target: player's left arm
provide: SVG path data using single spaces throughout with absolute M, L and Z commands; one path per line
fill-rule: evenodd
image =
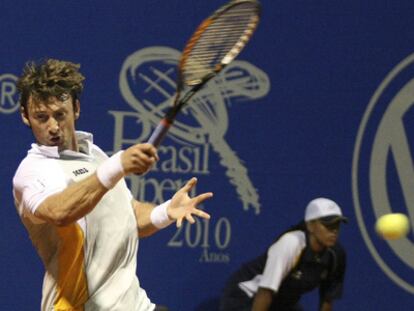
M 195 223 L 194 215 L 205 219 L 209 219 L 211 215 L 196 207 L 200 204 L 214 195 L 210 192 L 203 193 L 192 198 L 188 195 L 191 190 L 197 183 L 197 178 L 192 178 L 180 189 L 175 193 L 172 199 L 158 206 L 152 204 L 139 202 L 134 200 L 133 205 L 138 227 L 139 237 L 144 237 L 149 236 L 172 223 L 176 222 L 177 227 L 180 227 L 185 219 L 192 224 Z
M 155 207 L 155 205 L 150 203 L 142 202 L 136 201 L 138 200 L 133 200 L 133 202 L 132 202 L 135 215 L 137 221 L 138 233 L 138 234 L 140 238 L 149 236 L 153 234 L 159 230 L 160 229 L 155 226 L 151 223 L 151 221 L 150 216 L 152 211 Z
M 268 311 L 272 303 L 274 293 L 271 289 L 263 288 L 259 287 L 259 288 L 256 294 L 255 294 L 252 307 L 252 311 Z

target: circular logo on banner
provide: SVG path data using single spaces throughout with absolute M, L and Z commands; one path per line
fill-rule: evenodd
M 0 77 L 0 113 L 6 114 L 10 114 L 15 112 L 19 108 L 18 101 L 18 97 L 16 85 L 17 77 L 11 74 L 2 74 Z
M 270 80 L 264 71 L 252 64 L 241 60 L 235 60 L 218 75 L 191 97 L 189 103 L 185 106 L 169 131 L 166 139 L 157 149 L 160 158 L 151 170 L 152 174 L 145 176 L 130 175 L 127 179 L 132 193 L 138 200 L 158 204 L 170 198 L 178 190 L 185 185 L 187 179 L 192 176 L 208 178 L 217 185 L 217 174 L 223 173 L 217 169 L 217 159 L 224 173 L 225 182 L 231 185 L 226 193 L 238 197 L 243 211 L 253 211 L 256 216 L 261 213 L 259 195 L 250 178 L 246 164 L 233 148 L 231 140 L 226 134 L 231 125 L 231 119 L 228 112 L 236 103 L 246 103 L 266 96 L 270 89 Z M 177 66 L 182 52 L 165 46 L 152 46 L 138 50 L 127 56 L 122 66 L 119 77 L 119 87 L 121 94 L 132 110 L 112 110 L 108 112 L 114 117 L 114 139 L 113 152 L 139 142 L 146 141 L 152 132 L 173 104 L 176 96 Z M 196 218 L 194 224 L 186 223 L 175 231 L 166 244 L 170 248 L 200 251 L 197 263 L 208 264 L 229 263 L 231 259 L 230 246 L 233 233 L 232 218 L 224 214 L 211 220 Z M 195 186 L 192 190 L 192 196 L 198 192 Z M 228 202 L 228 198 L 223 198 L 220 202 Z M 190 259 L 197 258 L 192 253 Z M 139 133 L 131 137 L 131 133 Z
M 184 107 L 179 119 L 169 131 L 169 137 L 179 144 L 191 149 L 204 145 L 205 162 L 203 172 L 207 172 L 209 149 L 213 150 L 217 153 L 230 181 L 243 204 L 243 210 L 253 209 L 256 214 L 260 214 L 260 204 L 258 194 L 247 173 L 247 169 L 224 137 L 229 126 L 228 107 L 233 103 L 240 101 L 253 100 L 264 96 L 268 93 L 270 84 L 267 76 L 263 71 L 244 61 L 235 61 L 230 64 L 213 80 L 194 95 L 190 104 Z M 167 47 L 149 47 L 137 51 L 127 57 L 122 66 L 119 83 L 121 93 L 126 101 L 136 112 L 142 126 L 142 133 L 138 140 L 144 140 L 151 134 L 152 128 L 158 124 L 173 103 L 175 97 L 177 74 L 176 70 L 180 55 L 180 51 Z M 178 168 L 184 165 L 177 164 L 175 170 L 162 170 L 165 166 L 160 162 L 161 172 L 166 173 L 182 173 L 184 172 Z M 192 169 L 186 163 L 182 163 L 188 168 L 185 173 L 190 173 Z M 163 152 L 164 147 L 160 145 L 159 152 Z M 201 172 L 197 168 L 193 173 Z M 115 138 L 123 136 L 115 134 Z M 192 165 L 194 169 L 200 165 Z M 176 154 L 180 154 L 179 149 Z
M 414 141 L 414 53 L 395 67 L 386 77 L 375 92 L 368 105 L 359 128 L 354 149 L 352 173 L 352 186 L 353 198 L 358 225 L 368 249 L 379 266 L 390 279 L 409 292 L 414 293 L 414 247 L 412 230 L 405 238 L 393 241 L 384 241 L 376 235 L 374 227 L 375 222 L 381 215 L 398 212 L 406 214 L 409 218 L 412 226 L 414 222 L 414 167 L 413 163 Z

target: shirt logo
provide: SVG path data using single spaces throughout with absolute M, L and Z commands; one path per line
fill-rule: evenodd
M 76 176 L 78 176 L 89 172 L 90 171 L 86 168 L 82 168 L 78 169 L 71 172 Z
M 294 272 L 293 272 L 291 276 L 294 279 L 298 280 L 302 279 L 303 274 L 302 271 L 298 270 Z

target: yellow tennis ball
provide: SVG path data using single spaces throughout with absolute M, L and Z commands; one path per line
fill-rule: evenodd
M 383 239 L 388 240 L 394 240 L 399 239 L 403 237 L 408 233 L 410 226 L 408 217 L 404 214 L 400 213 L 393 213 L 387 214 L 382 216 L 378 218 L 375 226 L 377 232 Z

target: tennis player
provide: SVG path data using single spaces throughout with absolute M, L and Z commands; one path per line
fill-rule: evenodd
M 267 252 L 248 263 L 244 265 L 230 277 L 224 290 L 220 304 L 220 311 L 262 311 L 266 310 L 281 311 L 295 311 L 302 310 L 299 301 L 303 294 L 319 287 L 319 293 L 320 299 L 319 310 L 324 311 L 333 310 L 333 300 L 341 298 L 346 264 L 346 253 L 337 241 L 341 223 L 347 221 L 338 205 L 332 200 L 325 198 L 318 198 L 311 201 L 306 208 L 304 220 L 283 233 L 269 248 Z
M 13 181 L 13 189 L 17 210 L 34 246 L 43 262 L 45 269 L 42 294 L 41 310 L 94 311 L 102 310 L 121 311 L 151 311 L 157 308 L 140 286 L 136 273 L 136 263 L 139 237 L 148 236 L 176 221 L 178 227 L 186 220 L 194 224 L 194 216 L 208 219 L 210 215 L 196 207 L 210 197 L 213 193 L 206 193 L 190 198 L 189 193 L 196 183 L 196 179 L 192 178 L 171 199 L 157 206 L 134 200 L 123 178 L 130 173 L 141 174 L 147 173 L 158 159 L 156 149 L 150 144 L 138 144 L 109 157 L 93 142 L 91 133 L 75 131 L 75 124 L 80 115 L 80 95 L 83 89 L 84 76 L 79 72 L 79 65 L 65 61 L 48 59 L 38 63 L 27 63 L 17 84 L 20 95 L 20 110 L 23 123 L 31 128 L 35 141 L 17 169 Z

